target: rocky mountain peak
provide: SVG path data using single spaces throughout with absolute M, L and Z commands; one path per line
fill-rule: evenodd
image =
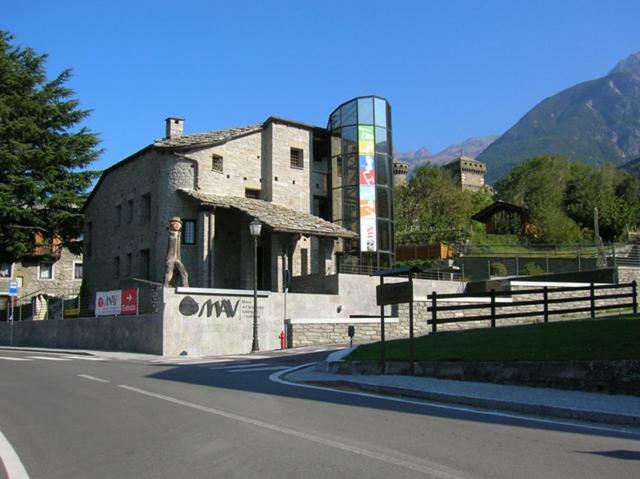
M 619 73 L 629 73 L 635 76 L 640 77 L 640 52 L 637 52 L 620 61 L 611 71 L 610 74 Z

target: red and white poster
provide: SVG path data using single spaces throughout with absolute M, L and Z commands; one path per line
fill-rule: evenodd
M 116 290 L 105 292 L 96 292 L 95 311 L 95 316 L 138 315 L 138 288 L 130 288 L 123 290 Z
M 131 288 L 122 290 L 121 297 L 121 315 L 128 315 L 132 314 L 134 315 L 138 313 L 138 288 Z

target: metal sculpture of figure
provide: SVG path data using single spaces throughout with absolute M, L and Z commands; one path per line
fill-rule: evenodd
M 182 221 L 177 216 L 170 219 L 168 228 L 169 238 L 168 247 L 166 257 L 165 265 L 164 286 L 171 286 L 176 269 L 177 270 L 183 287 L 189 287 L 187 270 L 181 260 L 181 249 L 180 251 L 181 239 Z

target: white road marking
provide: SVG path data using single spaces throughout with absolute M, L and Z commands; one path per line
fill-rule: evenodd
M 640 437 L 640 433 L 633 431 L 629 431 L 622 428 L 617 429 L 604 426 L 589 425 L 558 420 L 539 418 L 511 413 L 504 413 L 496 411 L 475 409 L 471 408 L 431 402 L 427 400 L 422 401 L 405 399 L 395 397 L 379 395 L 371 393 L 347 391 L 325 387 L 293 382 L 282 379 L 283 376 L 299 369 L 304 369 L 317 363 L 307 363 L 302 365 L 296 366 L 283 371 L 273 373 L 268 377 L 271 381 L 289 386 L 328 391 L 334 393 L 343 394 L 408 404 L 425 406 L 440 409 L 450 410 L 474 414 L 521 420 L 538 423 L 574 427 L 574 428 L 608 432 L 623 433 L 638 437 Z
M 387 453 L 382 453 L 319 436 L 311 433 L 300 431 L 233 413 L 200 405 L 172 397 L 125 385 L 118 385 L 118 387 L 134 392 L 197 410 L 258 427 L 309 441 L 383 462 L 433 476 L 442 479 L 457 479 L 462 477 L 460 473 L 444 466 L 437 464 L 422 458 L 418 459 L 425 464 L 414 462 L 416 458 L 394 451 Z
M 208 368 L 208 369 L 215 370 L 228 370 L 242 368 L 246 368 L 262 366 L 269 364 L 267 363 L 244 363 L 242 364 L 238 364 L 226 366 L 217 366 Z
M 110 381 L 92 376 L 84 374 L 78 374 L 78 377 L 80 377 L 94 381 L 102 383 L 110 383 Z
M 29 479 L 29 476 L 24 466 L 19 457 L 5 436 L 4 436 L 0 430 L 0 457 L 8 475 L 8 479 Z
M 77 359 L 91 361 L 104 361 L 107 359 L 105 358 L 97 357 L 93 356 L 75 355 L 65 355 L 60 357 L 71 359 Z
M 33 359 L 47 360 L 54 361 L 70 361 L 70 359 L 62 358 L 58 357 L 46 356 L 28 356 L 28 358 Z
M 12 361 L 31 361 L 31 359 L 22 358 L 12 357 L 0 357 L 0 359 Z
M 265 367 L 250 368 L 242 369 L 234 369 L 226 372 L 237 373 L 242 373 L 258 371 L 271 371 L 278 370 L 287 369 L 290 367 L 286 366 L 269 366 Z

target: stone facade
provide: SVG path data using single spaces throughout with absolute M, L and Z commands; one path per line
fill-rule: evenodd
M 310 216 L 314 215 L 314 199 L 327 199 L 328 158 L 314 156 L 314 140 L 317 129 L 307 125 L 271 118 L 261 125 L 206 134 L 183 135 L 181 122 L 178 129 L 172 124 L 166 131 L 174 137 L 162 139 L 106 170 L 85 206 L 85 273 L 88 290 L 92 292 L 116 289 L 139 279 L 161 283 L 167 244 L 166 226 L 171 217 L 176 216 L 195 225 L 195 242 L 182 245 L 182 260 L 188 270 L 192 287 L 252 288 L 253 268 L 253 239 L 249 233 L 250 217 L 233 210 L 203 203 L 193 196 L 181 194 L 180 190 L 239 198 L 253 196 L 270 203 Z M 259 242 L 260 270 L 259 286 L 275 291 L 283 290 L 285 265 L 295 276 L 334 270 L 335 253 L 340 247 L 339 239 L 292 232 L 272 233 L 264 229 Z M 294 148 L 301 159 L 299 165 L 291 163 Z
M 72 253 L 66 248 L 61 248 L 59 258 L 53 257 L 32 257 L 12 264 L 10 270 L 10 277 L 0 279 L 2 286 L 11 279 L 18 281 L 19 290 L 15 305 L 14 319 L 44 319 L 50 317 L 49 303 L 57 301 L 58 307 L 61 300 L 72 298 L 78 295 L 82 283 L 83 269 L 83 257 Z M 2 316 L 7 307 L 7 298 L 0 298 L 0 316 Z M 62 309 L 58 308 L 55 313 L 59 317 L 62 313 Z
M 485 186 L 485 177 L 487 169 L 485 164 L 474 159 L 465 156 L 461 156 L 442 167 L 451 172 L 451 173 L 455 182 L 464 190 L 479 191 Z

